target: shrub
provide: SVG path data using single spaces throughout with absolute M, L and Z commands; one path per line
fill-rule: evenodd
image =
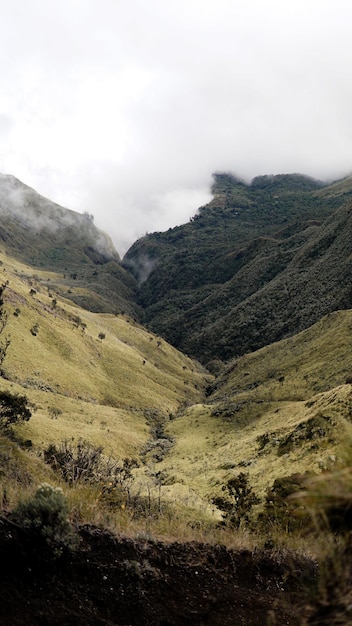
M 263 450 L 270 441 L 271 440 L 270 436 L 268 432 L 267 432 L 257 436 L 256 440 L 258 444 L 258 449 L 259 451 Z
M 36 336 L 38 334 L 39 330 L 39 324 L 38 323 L 34 324 L 31 328 L 30 331 L 33 336 Z
M 10 425 L 29 420 L 31 416 L 31 412 L 27 406 L 28 400 L 26 396 L 19 396 L 6 391 L 0 391 L 0 430 L 7 430 L 10 426 Z
M 71 441 L 63 441 L 58 447 L 51 443 L 44 452 L 44 460 L 54 469 L 60 472 L 63 479 L 71 485 L 81 482 L 88 484 L 100 484 L 102 488 L 102 493 L 106 499 L 112 501 L 116 498 L 118 494 L 123 495 L 123 500 L 128 501 L 130 497 L 130 488 L 133 481 L 133 477 L 132 470 L 139 465 L 134 459 L 124 459 L 123 464 L 116 459 L 104 457 L 102 446 L 96 446 L 85 440 L 79 440 L 77 444 Z
M 80 440 L 75 444 L 70 441 L 64 440 L 58 447 L 51 443 L 44 452 L 44 460 L 54 469 L 59 471 L 63 479 L 70 484 L 81 482 L 91 483 L 96 482 L 101 464 L 102 460 L 102 452 L 103 448 L 100 446 L 95 446 L 88 441 Z
M 243 523 L 249 522 L 249 514 L 254 505 L 259 503 L 259 499 L 253 491 L 248 480 L 248 474 L 241 472 L 238 476 L 231 478 L 221 489 L 227 493 L 227 498 L 220 496 L 213 499 L 213 503 L 223 512 L 224 520 L 231 526 L 237 528 Z
M 76 536 L 71 525 L 67 519 L 67 505 L 66 500 L 61 489 L 52 487 L 50 484 L 43 483 L 31 497 L 26 500 L 20 502 L 13 511 L 10 517 L 14 522 L 28 532 L 32 541 L 36 545 L 48 550 L 53 555 L 57 557 L 62 555 L 65 550 L 74 548 L 77 542 Z
M 275 479 L 274 483 L 267 491 L 263 512 L 258 516 L 258 521 L 264 531 L 276 527 L 288 533 L 300 530 L 308 530 L 311 526 L 311 518 L 309 513 L 297 495 L 305 490 L 305 484 L 310 474 L 295 474 Z
M 60 416 L 58 415 L 62 415 L 62 410 L 54 406 L 50 407 L 49 407 L 48 411 L 51 419 L 56 419 Z

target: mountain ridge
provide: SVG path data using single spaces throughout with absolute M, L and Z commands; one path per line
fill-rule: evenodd
M 213 357 L 226 360 L 301 330 L 335 308 L 348 308 L 350 287 L 349 270 L 344 268 L 343 256 L 335 239 L 340 238 L 345 252 L 348 238 L 344 232 L 346 228 L 352 234 L 352 225 L 348 219 L 352 189 L 351 178 L 328 185 L 300 175 L 259 176 L 250 186 L 229 175 L 216 175 L 213 198 L 188 224 L 144 237 L 132 246 L 123 259 L 123 265 L 137 277 L 146 259 L 150 262 L 150 272 L 139 288 L 139 303 L 144 310 L 143 323 L 185 352 L 207 364 Z M 319 304 L 314 315 L 314 299 L 309 289 L 309 283 L 314 291 L 315 280 Z M 299 293 L 294 294 L 296 284 L 305 286 L 305 305 Z M 273 329 L 261 313 L 263 302 L 268 320 L 274 314 Z M 316 268 L 322 255 L 321 266 L 325 269 L 325 279 Z M 292 320 L 292 310 L 300 311 L 300 320 Z M 332 290 L 324 286 L 323 281 L 332 283 Z M 312 274 L 304 279 L 308 267 Z

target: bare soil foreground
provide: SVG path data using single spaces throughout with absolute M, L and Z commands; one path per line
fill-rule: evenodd
M 234 551 L 223 547 L 194 543 L 165 543 L 134 540 L 115 536 L 103 530 L 91 527 L 82 527 L 79 532 L 80 542 L 78 549 L 57 559 L 50 558 L 21 530 L 3 519 L 0 523 L 0 624 L 8 626 L 179 626 L 196 625 L 223 626 L 300 625 L 307 614 L 306 608 L 316 577 L 316 567 L 313 562 L 298 556 L 284 556 L 272 551 Z

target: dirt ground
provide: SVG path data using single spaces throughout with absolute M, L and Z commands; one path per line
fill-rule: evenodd
M 80 538 L 79 549 L 56 560 L 43 557 L 20 530 L 1 520 L 0 525 L 0 624 L 8 626 L 193 626 L 234 626 L 297 625 L 302 623 L 316 575 L 316 565 L 309 560 L 268 551 L 251 552 L 230 550 L 225 547 L 193 543 L 165 543 L 134 540 L 115 536 L 98 528 L 83 527 L 79 530 Z

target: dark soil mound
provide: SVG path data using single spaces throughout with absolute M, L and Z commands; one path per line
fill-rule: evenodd
M 3 519 L 0 523 L 0 553 L 1 581 L 0 624 L 22 626 L 100 626 L 172 626 L 201 625 L 218 626 L 292 625 L 301 623 L 307 596 L 316 574 L 316 567 L 311 561 L 295 556 L 281 556 L 268 551 L 233 551 L 225 547 L 193 543 L 164 543 L 148 541 L 139 541 L 118 537 L 97 528 L 83 527 L 79 530 L 80 544 L 76 551 L 55 559 L 39 552 L 23 531 Z

